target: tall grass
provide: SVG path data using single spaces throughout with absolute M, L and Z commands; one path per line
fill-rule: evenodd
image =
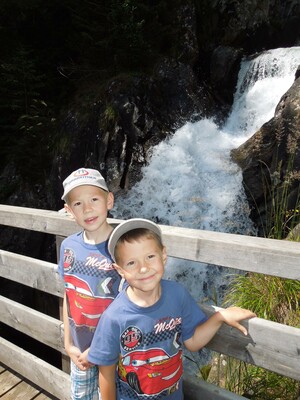
M 235 304 L 235 305 L 253 310 L 259 317 L 300 328 L 300 282 L 295 280 L 285 279 L 255 273 L 251 273 L 246 275 L 237 275 L 232 281 L 225 297 L 224 302 L 224 306 Z M 208 380 L 209 381 L 250 399 L 261 400 L 297 400 L 300 395 L 300 381 L 285 377 L 275 373 L 253 365 L 237 360 L 233 358 L 218 354 L 214 358 L 214 367 L 212 367 Z
M 273 321 L 293 326 L 300 327 L 300 281 L 288 279 L 284 279 L 272 276 L 263 275 L 263 274 L 252 273 L 245 275 L 238 275 L 234 277 L 225 296 L 224 305 L 227 306 L 233 304 L 245 308 L 250 309 L 256 313 L 258 317 L 264 318 Z
M 253 310 L 258 317 L 300 328 L 300 281 L 253 273 L 249 273 L 245 275 L 239 274 L 233 278 L 224 298 L 224 306 L 234 305 Z M 264 165 L 267 175 L 262 174 L 264 185 L 265 211 L 265 220 L 264 224 L 266 238 L 283 239 L 287 237 L 300 241 L 300 233 L 293 234 L 293 230 L 297 225 L 299 231 L 300 211 L 299 172 L 293 169 L 295 148 L 288 140 L 290 158 L 284 170 L 281 161 L 277 163 L 276 169 L 272 174 L 266 165 Z M 300 381 L 289 378 L 223 355 L 217 355 L 215 359 L 215 366 L 211 368 L 209 380 L 222 386 L 231 391 L 250 399 L 261 400 L 296 400 L 300 398 Z
M 300 386 L 300 382 L 263 369 L 259 367 L 248 364 L 226 356 L 219 355 L 215 358 L 216 362 L 216 366 L 213 373 L 210 374 L 209 381 L 223 387 L 228 390 L 249 399 L 262 400 L 297 400 L 299 395 Z
M 299 188 L 300 174 L 297 168 L 294 167 L 296 155 L 298 150 L 297 135 L 288 134 L 286 140 L 285 146 L 283 146 L 283 140 L 284 134 L 279 127 L 275 132 L 278 144 L 275 156 L 270 167 L 265 162 L 261 161 L 261 178 L 263 190 L 265 214 L 265 220 L 263 224 L 265 227 L 264 236 L 270 238 L 281 239 L 285 238 L 288 234 L 296 225 L 300 223 L 300 193 Z M 282 148 L 285 148 L 284 157 Z M 284 160 L 286 157 L 286 163 Z

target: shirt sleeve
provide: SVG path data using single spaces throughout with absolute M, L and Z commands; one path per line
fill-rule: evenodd
M 62 279 L 64 278 L 64 264 L 63 266 L 64 260 L 64 244 L 62 241 L 60 248 L 60 255 L 58 265 L 58 269 L 57 271 Z
M 106 310 L 102 315 L 96 329 L 90 348 L 88 355 L 88 361 L 96 365 L 112 365 L 117 363 L 119 358 L 120 349 L 119 328 L 118 324 L 114 320 Z

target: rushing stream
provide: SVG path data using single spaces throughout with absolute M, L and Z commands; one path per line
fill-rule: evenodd
M 249 235 L 255 235 L 255 231 L 249 217 L 249 212 L 242 185 L 242 175 L 239 167 L 230 161 L 230 151 L 246 141 L 263 124 L 273 117 L 275 108 L 281 97 L 293 83 L 295 71 L 300 63 L 300 46 L 291 48 L 280 48 L 264 52 L 241 63 L 237 87 L 231 112 L 224 126 L 217 126 L 213 119 L 204 119 L 194 123 L 187 123 L 175 132 L 173 136 L 155 147 L 149 163 L 142 171 L 143 177 L 132 189 L 117 200 L 113 212 L 114 217 L 124 219 L 132 217 L 142 217 L 151 219 L 161 224 Z M 170 258 L 166 270 L 166 277 L 178 279 L 186 285 L 196 300 L 208 299 L 219 302 L 222 291 L 226 286 L 229 278 L 228 271 L 215 267 Z

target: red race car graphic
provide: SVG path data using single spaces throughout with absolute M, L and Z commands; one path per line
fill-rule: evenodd
M 72 318 L 77 326 L 85 325 L 92 327 L 96 327 L 100 317 L 105 310 L 113 300 L 113 298 L 95 297 L 90 288 L 86 282 L 74 276 L 65 275 L 65 288 L 68 300 L 69 310 L 69 314 Z
M 121 379 L 126 382 L 139 394 L 153 395 L 158 394 L 168 389 L 171 394 L 176 388 L 182 374 L 182 350 L 179 351 L 174 355 L 170 357 L 164 350 L 155 348 L 147 350 L 134 351 L 119 359 L 118 372 Z

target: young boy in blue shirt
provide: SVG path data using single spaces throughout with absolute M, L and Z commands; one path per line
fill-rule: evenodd
M 65 289 L 63 306 L 64 338 L 65 349 L 71 360 L 71 387 L 72 399 L 97 400 L 101 398 L 98 387 L 98 368 L 90 364 L 87 360 L 87 354 L 97 325 L 102 313 L 118 294 L 121 277 L 115 269 L 107 247 L 109 237 L 113 228 L 107 223 L 107 216 L 108 210 L 112 209 L 114 202 L 114 196 L 109 190 L 103 177 L 96 169 L 80 168 L 69 175 L 63 182 L 64 192 L 62 198 L 65 202 L 64 209 L 71 214 L 82 230 L 66 238 L 61 245 L 58 271 L 64 281 Z
M 131 219 L 120 224 L 111 234 L 108 247 L 120 275 L 128 281 L 128 287 L 122 291 L 104 313 L 97 327 L 88 355 L 88 360 L 99 367 L 99 378 L 102 400 L 162 399 L 183 400 L 182 383 L 182 352 L 183 344 L 189 351 L 197 351 L 206 345 L 213 337 L 224 322 L 247 335 L 247 330 L 238 322 L 244 319 L 251 318 L 256 315 L 250 311 L 236 307 L 231 307 L 217 312 L 208 319 L 187 290 L 177 282 L 162 279 L 167 258 L 166 249 L 162 242 L 160 227 L 152 222 L 144 219 Z

